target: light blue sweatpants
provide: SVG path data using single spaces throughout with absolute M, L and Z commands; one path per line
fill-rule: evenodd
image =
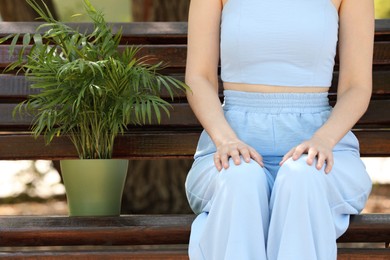
M 307 164 L 305 155 L 296 161 L 290 159 L 278 167 L 283 155 L 293 147 L 310 138 L 313 134 L 328 118 L 331 110 L 326 93 L 251 93 L 235 91 L 225 91 L 224 109 L 226 118 L 240 139 L 252 146 L 263 156 L 265 167 L 263 168 L 254 161 L 247 163 L 243 162 L 237 166 L 231 161 L 228 169 L 218 172 L 214 165 L 213 158 L 215 147 L 205 130 L 201 135 L 195 156 L 195 160 L 186 180 L 186 190 L 189 203 L 194 212 L 198 215 L 192 225 L 189 249 L 190 260 L 223 260 L 335 260 L 337 256 L 336 240 L 348 227 L 350 214 L 358 214 L 363 208 L 371 189 L 371 181 L 359 156 L 358 141 L 351 131 L 334 147 L 334 166 L 330 174 L 325 174 L 323 169 L 319 170 Z

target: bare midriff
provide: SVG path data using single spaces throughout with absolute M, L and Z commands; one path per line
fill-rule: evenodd
M 257 84 L 234 83 L 228 82 L 224 82 L 223 85 L 225 90 L 231 90 L 249 92 L 273 93 L 313 93 L 328 92 L 329 88 L 328 87 L 306 86 L 302 87 L 282 86 L 277 86 Z

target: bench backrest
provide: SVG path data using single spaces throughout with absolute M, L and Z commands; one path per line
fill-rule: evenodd
M 184 94 L 179 94 L 172 103 L 173 107 L 170 118 L 164 117 L 160 125 L 155 123 L 143 127 L 131 126 L 124 136 L 117 137 L 114 156 L 124 158 L 192 157 L 194 152 L 201 127 L 191 111 Z M 17 103 L 27 98 L 27 96 L 34 92 L 28 89 L 28 84 L 23 75 L 0 75 L 0 159 L 57 159 L 77 157 L 75 150 L 67 138 L 58 138 L 49 146 L 45 146 L 43 138 L 34 139 L 28 134 L 31 118 L 12 118 L 12 111 Z M 374 89 L 371 102 L 367 112 L 355 126 L 353 130 L 360 141 L 362 156 L 390 156 L 390 150 L 390 79 L 390 20 L 376 20 L 376 27 L 373 74 Z M 187 24 L 183 22 L 152 22 L 150 23 L 137 23 L 113 24 L 114 29 L 123 28 L 122 48 L 126 45 L 143 45 L 140 54 L 147 54 L 155 56 L 157 60 L 164 60 L 168 65 L 163 72 L 183 80 L 186 60 Z M 38 23 L 25 23 L 3 22 L 0 27 L 0 37 L 13 33 L 34 33 Z M 6 67 L 16 56 L 9 57 L 7 44 L 1 44 L 0 49 L 0 69 Z M 336 62 L 333 82 L 329 95 L 332 105 L 335 101 L 337 81 L 338 67 Z M 75 26 L 88 28 L 90 24 L 73 24 Z M 168 99 L 167 93 L 161 95 Z

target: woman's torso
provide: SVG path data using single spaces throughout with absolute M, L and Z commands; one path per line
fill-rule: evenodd
M 333 69 L 338 30 L 338 9 L 342 0 L 223 0 L 224 4 L 221 25 L 221 54 L 222 76 L 224 89 L 252 92 L 328 92 Z

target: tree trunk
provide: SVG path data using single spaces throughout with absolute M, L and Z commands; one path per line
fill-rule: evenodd
M 177 214 L 190 213 L 191 209 L 189 208 L 185 192 L 185 180 L 193 160 L 189 159 L 160 159 L 158 160 L 133 160 L 129 161 L 129 166 L 127 178 L 122 201 L 122 214 Z
M 25 0 L 0 0 L 0 13 L 3 21 L 33 21 L 37 18 L 38 14 L 27 4 Z M 57 14 L 53 4 L 52 0 L 45 0 L 45 2 L 53 16 L 57 19 Z M 43 6 L 40 1 L 36 2 Z
M 188 21 L 188 12 L 189 8 L 190 0 L 132 0 L 133 16 L 133 21 Z

